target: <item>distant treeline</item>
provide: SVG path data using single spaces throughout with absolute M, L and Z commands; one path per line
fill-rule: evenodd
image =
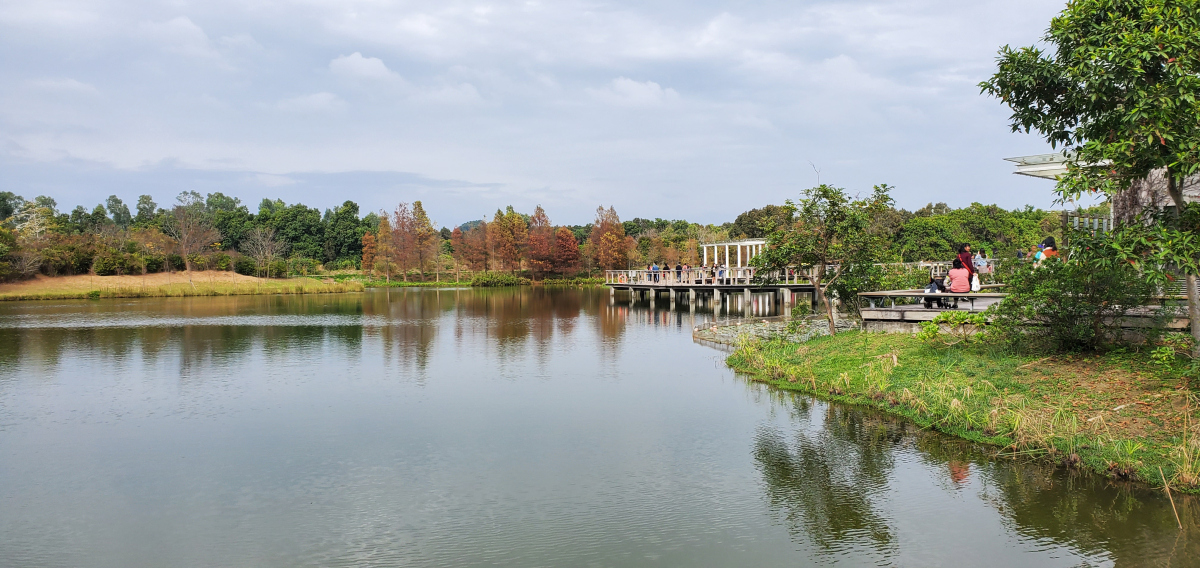
M 774 227 L 793 222 L 783 207 L 771 205 L 741 213 L 734 221 L 718 225 L 703 225 L 683 220 L 637 218 L 622 222 L 614 208 L 599 207 L 592 224 L 555 226 L 540 205 L 529 215 L 507 207 L 488 220 L 475 220 L 452 229 L 436 228 L 420 201 L 399 204 L 392 212 L 362 212 L 353 200 L 324 211 L 302 204 L 263 199 L 254 213 L 238 199 L 221 193 L 182 192 L 171 207 L 160 207 L 150 195 L 140 195 L 132 209 L 115 195 L 90 210 L 82 205 L 63 213 L 54 199 L 43 195 L 29 201 L 10 192 L 0 192 L 0 278 L 7 279 L 43 274 L 136 274 L 189 268 L 227 270 L 267 276 L 335 270 L 364 270 L 388 278 L 425 278 L 429 273 L 459 270 L 522 272 L 537 279 L 657 264 L 700 264 L 699 243 L 763 237 Z M 963 242 L 992 251 L 994 255 L 1010 255 L 1060 231 L 1059 214 L 1029 207 L 1017 211 L 976 204 L 957 210 L 939 202 L 913 212 L 895 208 L 873 220 L 872 228 L 889 242 L 886 261 L 945 260 Z

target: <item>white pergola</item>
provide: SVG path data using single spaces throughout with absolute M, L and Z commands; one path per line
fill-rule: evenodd
M 766 240 L 745 240 L 717 243 L 701 244 L 703 251 L 703 264 L 707 267 L 710 263 L 709 252 L 712 248 L 712 263 L 722 263 L 730 267 L 743 267 L 748 265 L 750 259 L 762 252 L 767 244 Z

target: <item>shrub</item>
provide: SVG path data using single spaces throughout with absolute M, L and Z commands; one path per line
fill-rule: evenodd
M 144 258 L 146 272 L 151 273 L 162 272 L 164 265 L 164 259 L 162 256 L 154 255 L 145 255 Z
M 188 255 L 187 259 L 193 270 L 202 271 L 208 270 L 210 264 L 209 261 L 209 257 L 196 253 Z
M 532 282 L 528 278 L 520 277 L 509 274 L 493 272 L 482 272 L 475 275 L 471 282 L 471 286 L 480 287 L 498 287 L 528 285 Z
M 939 313 L 934 319 L 921 324 L 921 330 L 916 337 L 928 345 L 939 348 L 946 347 L 977 338 L 982 331 L 986 322 L 985 315 L 963 311 L 953 310 Z
M 1018 263 L 1006 277 L 1006 299 L 990 309 L 996 334 L 1018 345 L 1062 351 L 1097 350 L 1109 344 L 1122 341 L 1121 320 L 1133 309 L 1149 305 L 1156 287 L 1133 266 L 1116 258 L 1114 248 L 1105 240 L 1109 237 L 1078 234 L 1073 240 L 1070 255 L 1068 259 L 1050 258 L 1037 267 L 1032 263 Z
M 212 255 L 211 264 L 216 270 L 225 271 L 229 271 L 232 266 L 232 258 L 227 254 L 222 252 Z
M 176 270 L 174 271 L 184 270 L 185 266 L 183 257 L 177 254 L 168 254 L 166 257 L 166 262 L 170 270 Z
M 234 270 L 239 274 L 252 276 L 257 274 L 258 270 L 257 264 L 252 258 L 241 256 L 234 261 Z
M 315 273 L 319 271 L 319 264 L 315 259 L 300 257 L 293 257 L 286 262 L 287 269 L 286 270 L 293 274 L 297 274 L 306 275 Z
M 137 262 L 133 261 L 128 256 L 122 253 L 111 251 L 106 251 L 95 256 L 92 265 L 92 270 L 96 275 L 105 276 L 125 274 L 131 272 L 131 266 L 139 266 Z
M 267 277 L 281 278 L 286 276 L 288 271 L 288 262 L 284 260 L 281 259 L 270 262 L 267 268 Z

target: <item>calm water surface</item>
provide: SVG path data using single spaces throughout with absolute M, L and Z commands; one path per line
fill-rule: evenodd
M 606 290 L 378 290 L 354 295 L 3 303 L 0 307 L 0 567 L 425 566 L 767 566 L 828 564 L 902 566 L 1186 566 L 1200 564 L 1197 525 L 1200 503 L 1176 497 L 1187 530 L 1179 532 L 1164 494 L 1029 463 L 989 460 L 989 452 L 880 415 L 782 393 L 739 378 L 723 366 L 721 352 L 692 343 L 690 331 L 712 314 L 610 301 Z

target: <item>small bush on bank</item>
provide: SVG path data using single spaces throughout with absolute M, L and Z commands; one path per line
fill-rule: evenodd
M 1094 351 L 1125 341 L 1120 323 L 1131 311 L 1150 305 L 1157 288 L 1132 265 L 1117 258 L 1105 238 L 1079 234 L 1072 240 L 1071 255 L 1068 259 L 1050 258 L 1037 266 L 1033 263 L 1019 263 L 1006 276 L 1005 299 L 990 310 L 994 335 L 1016 346 L 1064 352 Z
M 528 285 L 532 282 L 527 278 L 521 277 L 509 274 L 493 272 L 483 272 L 475 275 L 471 282 L 471 286 L 478 287 L 499 287 Z
M 242 256 L 243 257 L 238 257 L 234 263 L 234 271 L 239 274 L 253 276 L 257 274 L 258 268 L 254 260 L 248 257 Z

